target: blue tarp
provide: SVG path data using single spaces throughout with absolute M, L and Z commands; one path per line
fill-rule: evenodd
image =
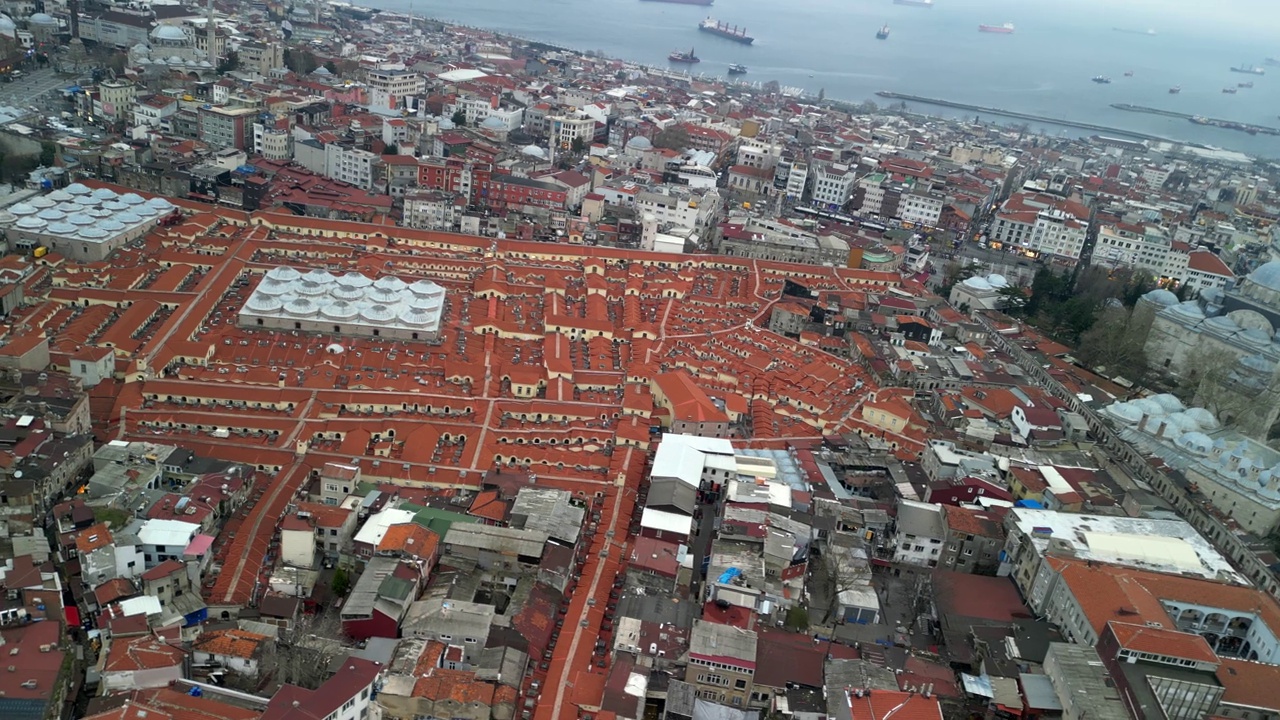
M 718 582 L 722 584 L 727 584 L 732 582 L 733 578 L 741 575 L 741 571 L 735 567 L 731 567 L 722 573 L 718 579 Z

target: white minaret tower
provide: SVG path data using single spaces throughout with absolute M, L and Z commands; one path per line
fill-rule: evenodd
M 642 219 L 640 248 L 647 251 L 653 251 L 656 246 L 656 239 L 658 223 L 655 216 L 651 214 L 645 214 Z
M 216 50 L 216 26 L 214 18 L 214 9 L 213 0 L 208 0 L 207 7 L 207 20 L 206 24 L 207 42 L 207 61 L 216 68 L 218 64 L 218 58 Z

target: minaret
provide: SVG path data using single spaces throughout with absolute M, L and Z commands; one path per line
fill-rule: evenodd
M 68 0 L 70 39 L 68 45 L 68 63 L 78 70 L 88 59 L 88 54 L 79 35 L 79 0 Z
M 207 22 L 206 26 L 207 40 L 207 61 L 216 68 L 218 64 L 218 59 L 216 49 L 216 27 L 214 19 L 214 9 L 213 0 L 208 0 L 207 9 Z

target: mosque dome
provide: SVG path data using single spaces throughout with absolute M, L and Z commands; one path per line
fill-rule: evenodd
M 186 42 L 188 39 L 186 33 L 176 26 L 163 24 L 153 29 L 150 34 L 150 39 L 155 40 L 173 42 Z
M 1184 407 L 1181 401 L 1175 396 L 1169 393 L 1163 393 L 1152 396 L 1150 399 L 1158 404 L 1165 413 L 1176 413 L 1182 411 Z
M 1140 421 L 1142 417 L 1142 410 L 1136 407 L 1132 403 L 1126 402 L 1120 402 L 1108 406 L 1105 411 L 1113 417 L 1127 424 L 1134 424 Z
M 1195 420 L 1200 429 L 1207 430 L 1212 430 L 1217 428 L 1219 424 L 1211 411 L 1196 406 L 1185 411 L 1184 415 Z
M 1157 288 L 1143 295 L 1141 299 L 1160 307 L 1170 307 L 1179 303 L 1177 296 L 1174 293 L 1162 288 Z
M 1249 274 L 1247 277 L 1250 282 L 1271 290 L 1280 291 L 1280 261 L 1273 260 L 1262 265 Z
M 963 284 L 968 287 L 977 290 L 984 291 L 988 291 L 993 289 L 990 283 L 985 278 L 979 277 L 972 277 L 965 280 Z
M 16 25 L 10 17 L 0 14 L 0 35 L 12 38 L 16 38 Z
M 1207 455 L 1212 445 L 1212 441 L 1209 436 L 1201 432 L 1195 431 L 1191 431 L 1180 435 L 1174 442 L 1175 445 L 1190 452 L 1200 455 Z
M 637 136 L 630 139 L 626 144 L 626 148 L 630 150 L 641 151 L 647 151 L 653 147 L 651 141 L 647 138 L 643 136 Z
M 57 26 L 57 20 L 47 13 L 34 13 L 28 17 L 28 23 L 32 25 L 49 26 Z
M 987 282 L 994 288 L 998 289 L 1006 287 L 1009 285 L 1008 280 L 1002 275 L 993 273 L 986 277 Z
M 521 153 L 522 155 L 541 158 L 545 158 L 547 154 L 544 149 L 536 145 L 529 145 L 522 148 Z
M 491 130 L 501 130 L 505 129 L 505 124 L 501 119 L 491 116 L 482 121 L 480 124 L 480 128 Z

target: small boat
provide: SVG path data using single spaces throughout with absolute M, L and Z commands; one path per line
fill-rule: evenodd
M 1134 73 L 1134 71 L 1130 70 L 1126 71 L 1125 70 L 1124 76 L 1127 77 L 1133 77 Z
M 746 66 L 738 63 L 734 63 L 729 65 L 728 70 L 729 74 L 746 74 L 748 70 Z
M 890 33 L 890 26 L 886 23 L 877 31 L 876 36 L 877 39 L 887 39 Z
M 1227 94 L 1235 94 L 1239 91 L 1234 87 L 1227 87 L 1222 89 L 1222 93 Z
M 1015 30 L 1013 23 L 1005 23 L 1000 25 L 987 25 L 985 24 L 979 25 L 979 32 L 1002 34 L 1012 34 Z
M 1169 94 L 1177 94 L 1181 92 L 1181 86 L 1174 86 L 1168 89 Z
M 1103 84 L 1109 84 L 1112 82 L 1111 78 L 1101 75 L 1093 76 L 1092 80 L 1094 83 Z
M 1254 87 L 1254 84 L 1251 80 L 1246 82 L 1241 82 L 1237 83 L 1237 87 L 1240 88 L 1249 89 Z
M 701 59 L 696 56 L 693 48 L 687 52 L 676 50 L 671 52 L 668 57 L 669 61 L 673 62 L 690 64 L 699 63 Z

